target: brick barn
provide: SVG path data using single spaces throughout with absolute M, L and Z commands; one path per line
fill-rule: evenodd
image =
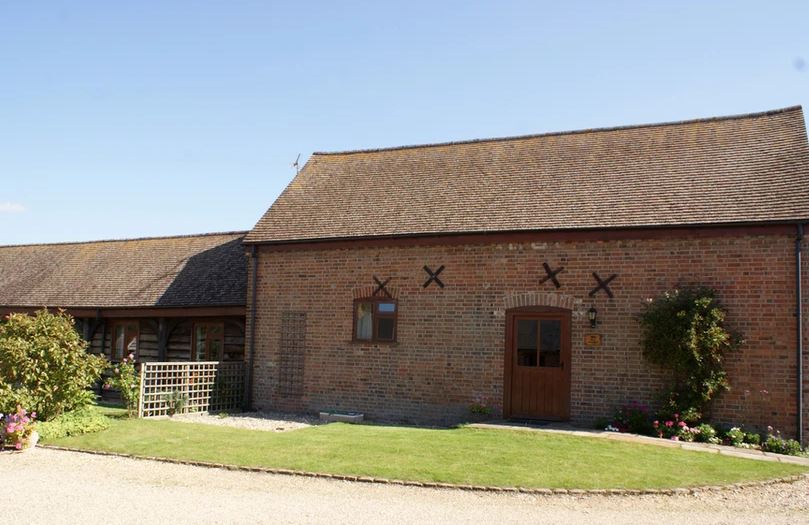
M 800 347 L 807 345 L 806 316 L 799 313 L 801 280 L 805 306 L 809 287 L 809 263 L 800 259 L 803 225 L 809 221 L 809 146 L 800 106 L 762 113 L 670 123 L 383 149 L 314 154 L 244 240 L 248 252 L 247 355 L 252 364 L 252 403 L 258 409 L 362 411 L 370 418 L 443 423 L 464 420 L 473 401 L 480 401 L 509 417 L 566 420 L 587 425 L 630 399 L 650 403 L 664 383 L 664 374 L 643 359 L 637 317 L 647 299 L 679 286 L 696 283 L 713 287 L 728 310 L 728 325 L 743 334 L 747 343 L 726 360 L 732 389 L 713 403 L 713 421 L 779 428 L 787 435 L 809 434 L 809 408 L 799 400 L 809 387 L 805 378 L 800 389 Z M 805 351 L 801 368 L 809 368 Z

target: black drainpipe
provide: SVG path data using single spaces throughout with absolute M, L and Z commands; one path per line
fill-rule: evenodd
M 796 286 L 797 308 L 796 312 L 797 322 L 797 427 L 797 438 L 799 442 L 803 443 L 803 336 L 802 325 L 803 321 L 802 312 L 802 273 L 801 269 L 802 259 L 802 243 L 804 236 L 804 227 L 802 223 L 797 224 L 796 249 Z
M 252 270 L 251 293 L 250 324 L 248 368 L 246 378 L 246 408 L 251 409 L 253 405 L 253 398 L 252 387 L 254 375 L 255 349 L 256 319 L 257 287 L 258 275 L 257 276 L 258 266 L 258 250 L 256 245 L 252 245 L 251 250 Z

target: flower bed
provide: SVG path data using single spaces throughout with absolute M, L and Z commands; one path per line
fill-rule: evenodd
M 765 437 L 756 432 L 747 432 L 740 426 L 735 426 L 725 429 L 717 428 L 706 422 L 701 422 L 692 414 L 685 415 L 675 412 L 671 416 L 652 419 L 650 407 L 641 403 L 631 402 L 616 409 L 612 419 L 604 425 L 604 421 L 599 421 L 596 427 L 613 432 L 624 432 L 650 436 L 677 441 L 696 442 L 727 445 L 741 448 L 761 450 L 767 452 L 790 455 L 805 455 L 798 441 L 791 439 L 785 439 L 778 430 L 768 427 Z

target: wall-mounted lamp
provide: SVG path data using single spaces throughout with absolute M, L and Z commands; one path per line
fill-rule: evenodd
M 588 320 L 589 318 L 591 328 L 596 328 L 596 327 L 598 323 L 597 317 L 597 313 L 598 313 L 595 307 L 591 307 L 588 311 Z

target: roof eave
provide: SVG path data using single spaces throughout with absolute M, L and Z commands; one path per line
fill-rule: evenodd
M 414 239 L 425 238 L 448 237 L 515 234 L 526 234 L 590 232 L 615 231 L 656 230 L 705 228 L 736 228 L 747 227 L 809 224 L 809 217 L 796 219 L 765 221 L 746 221 L 715 223 L 692 223 L 649 225 L 630 225 L 611 227 L 557 228 L 539 229 L 491 230 L 446 232 L 432 232 L 397 234 L 373 236 L 355 236 L 308 238 L 276 240 L 242 240 L 243 245 L 282 245 L 312 243 L 347 242 L 354 241 L 379 240 Z

